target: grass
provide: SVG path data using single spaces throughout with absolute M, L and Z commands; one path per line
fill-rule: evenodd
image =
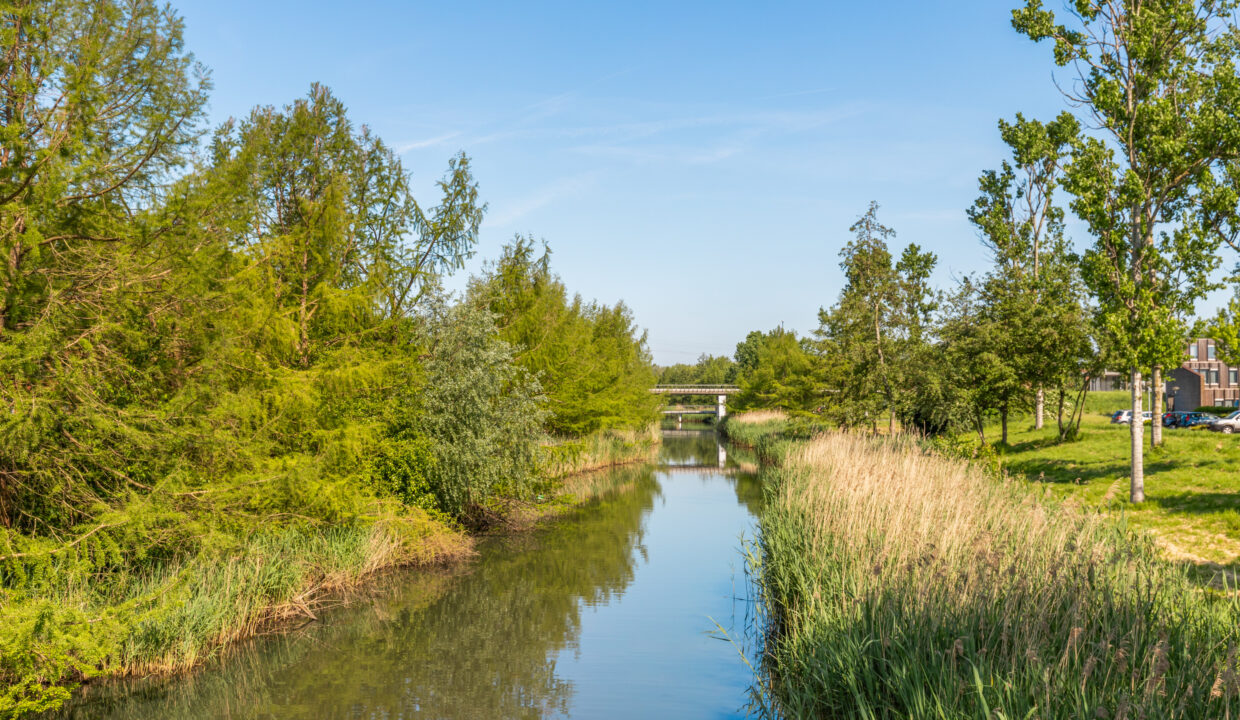
M 1018 419 L 1010 424 L 1009 446 L 998 448 L 1003 467 L 1010 473 L 1046 487 L 1057 498 L 1082 507 L 1123 514 L 1133 528 L 1151 531 L 1156 541 L 1169 557 L 1190 562 L 1206 570 L 1223 569 L 1233 574 L 1240 565 L 1240 437 L 1212 433 L 1203 428 L 1163 430 L 1164 446 L 1154 449 L 1149 448 L 1149 426 L 1146 430 L 1145 476 L 1146 502 L 1136 505 L 1129 502 L 1130 452 L 1129 427 L 1111 424 L 1104 414 L 1124 406 L 1128 393 L 1099 393 L 1087 406 L 1078 441 L 1057 444 L 1053 418 L 1044 430 L 1034 430 L 1031 416 Z
M 1240 714 L 1240 599 L 1196 586 L 1182 567 L 1165 561 L 1146 536 L 1132 533 L 1122 518 L 1055 501 L 1050 492 L 1015 481 L 1001 482 L 974 464 L 926 451 L 912 440 L 834 433 L 789 446 L 778 468 L 771 470 L 768 498 L 761 521 L 761 554 L 752 558 L 773 621 L 766 656 L 763 706 L 777 704 L 783 717 L 882 718 L 1224 718 Z
M 644 429 L 616 429 L 599 431 L 583 438 L 563 440 L 543 446 L 545 459 L 542 470 L 543 475 L 554 480 L 622 464 L 653 459 L 661 441 L 658 424 L 652 424 Z
M 4 683 L 0 690 L 0 717 L 15 717 L 60 706 L 78 682 L 92 677 L 164 674 L 189 669 L 231 643 L 295 618 L 310 619 L 333 595 L 387 568 L 447 562 L 468 556 L 472 552 L 468 537 L 414 509 L 382 513 L 368 520 L 325 527 L 281 527 L 256 532 L 227 554 L 199 554 L 181 562 L 139 572 L 121 569 L 95 582 L 52 585 L 36 593 L 0 592 L 0 652 Z M 52 565 L 47 571 L 54 577 L 63 575 Z

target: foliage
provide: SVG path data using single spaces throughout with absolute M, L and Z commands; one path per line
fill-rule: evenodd
M 691 385 L 695 384 L 712 385 L 727 385 L 735 382 L 738 369 L 736 362 L 727 356 L 715 356 L 703 353 L 693 365 L 682 363 L 660 368 L 657 382 L 661 385 Z
M 181 19 L 148 2 L 35 2 L 9 3 L 0 14 L 0 99 L 8 109 L 0 149 L 0 240 L 6 261 L 0 273 L 0 401 L 7 408 L 0 431 L 0 717 L 58 705 L 74 684 L 91 675 L 187 668 L 218 646 L 292 613 L 310 612 L 318 592 L 347 585 L 380 568 L 461 556 L 465 542 L 446 524 L 497 493 L 528 494 L 540 466 L 546 401 L 485 308 L 439 298 L 439 280 L 472 255 L 484 209 L 466 156 L 451 158 L 433 207 L 414 199 L 401 160 L 321 85 L 284 107 L 263 107 L 216 130 L 205 147 L 196 147 L 207 83 L 183 47 Z M 576 304 L 589 340 L 572 348 L 603 365 L 591 379 L 592 403 L 567 416 L 578 430 L 621 425 L 656 402 L 646 391 L 654 375 L 627 308 Z M 557 390 L 567 397 L 583 388 L 567 382 Z
M 448 307 L 435 306 L 428 319 L 429 356 L 425 364 L 426 381 L 416 426 L 432 441 L 436 456 L 430 483 L 440 509 L 455 515 L 497 493 L 518 497 L 527 495 L 537 467 L 537 449 L 545 416 L 540 386 L 530 373 L 513 362 L 513 349 L 496 334 L 493 318 L 487 311 L 467 302 Z
M 500 337 L 515 348 L 517 364 L 537 377 L 546 395 L 550 412 L 546 428 L 555 433 L 578 437 L 602 430 L 642 428 L 655 422 L 659 399 L 648 392 L 656 381 L 644 333 L 637 329 L 630 310 L 621 302 L 613 306 L 583 301 L 579 295 L 570 299 L 562 281 L 550 270 L 550 250 L 544 246 L 542 255 L 536 257 L 533 240 L 519 236 L 504 249 L 500 259 L 470 285 L 469 298 L 495 315 Z
M 761 408 L 776 408 L 786 410 L 810 410 L 823 401 L 816 375 L 816 358 L 806 347 L 804 340 L 798 339 L 795 333 L 779 327 L 765 333 L 757 331 L 751 332 L 736 350 L 736 381 L 741 391 L 729 400 L 730 406 L 739 411 Z
M 1062 180 L 1065 155 L 1079 133 L 1079 122 L 1066 112 L 1046 124 L 1017 115 L 1015 122 L 999 121 L 1001 135 L 1012 151 L 1012 162 L 1004 161 L 999 171 L 985 171 L 978 182 L 982 193 L 968 213 L 994 261 L 994 267 L 977 285 L 963 283 L 955 306 L 971 316 L 948 321 L 957 340 L 981 356 L 974 361 L 984 382 L 970 384 L 971 405 L 978 419 L 988 410 L 996 407 L 1003 418 L 1003 436 L 1006 443 L 1007 415 L 1035 397 L 1035 424 L 1041 424 L 1045 391 L 1053 388 L 1061 399 L 1067 389 L 1081 386 L 1097 347 L 1091 340 L 1083 289 L 1077 269 L 1078 259 L 1071 252 L 1064 234 L 1064 211 L 1055 202 L 1055 192 Z M 1060 402 L 1058 420 L 1061 437 L 1068 435 Z M 976 301 L 963 296 L 976 292 Z
M 820 327 L 817 331 L 821 355 L 842 364 L 829 380 L 838 419 L 846 425 L 873 424 L 885 414 L 894 429 L 895 417 L 908 413 L 911 394 L 907 392 L 912 374 L 926 360 L 932 315 L 938 304 L 937 294 L 927 285 L 936 261 L 935 256 L 910 243 L 894 261 L 888 245 L 896 232 L 878 222 L 878 203 L 871 203 L 865 214 L 849 228 L 855 235 L 840 252 L 842 267 L 846 283 L 834 307 L 819 310 Z
M 1097 302 L 1098 325 L 1120 366 L 1131 369 L 1133 386 L 1140 385 L 1140 368 L 1180 364 L 1185 320 L 1193 305 L 1211 286 L 1209 275 L 1217 264 L 1216 247 L 1240 226 L 1235 182 L 1240 140 L 1235 118 L 1240 107 L 1240 84 L 1236 80 L 1237 31 L 1232 19 L 1235 0 L 1173 0 L 1155 3 L 1079 2 L 1065 25 L 1038 0 L 1029 0 L 1013 13 L 1013 27 L 1035 41 L 1052 40 L 1056 65 L 1073 67 L 1076 77 L 1066 98 L 1087 115 L 1086 121 L 1099 133 L 1076 138 L 1063 184 L 1073 196 L 1072 209 L 1094 236 L 1094 245 L 1083 254 L 1082 278 Z M 1130 493 L 1135 502 L 1143 497 L 1142 425 L 1132 424 L 1132 479 Z

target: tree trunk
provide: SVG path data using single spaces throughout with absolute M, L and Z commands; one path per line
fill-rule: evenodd
M 1152 369 L 1151 396 L 1152 423 L 1151 432 L 1151 447 L 1158 447 L 1163 444 L 1161 416 L 1163 411 L 1162 403 L 1163 395 L 1161 389 L 1162 383 L 1161 366 L 1155 365 Z
M 1044 426 L 1044 415 L 1045 397 L 1044 388 L 1040 386 L 1036 389 L 1035 402 L 1035 430 L 1041 430 Z
M 1063 414 L 1065 407 L 1065 394 L 1063 385 L 1061 380 L 1058 390 L 1057 419 L 1057 425 L 1060 441 L 1065 437 L 1065 429 L 1064 425 Z
M 1008 409 L 1006 403 L 1001 409 L 1001 443 L 1006 446 L 1008 443 Z
M 1142 385 L 1142 374 L 1139 368 L 1133 367 L 1130 374 L 1132 415 L 1130 429 L 1131 439 L 1131 471 L 1130 500 L 1134 503 L 1144 502 L 1143 451 L 1143 431 L 1144 427 L 1142 411 L 1143 390 Z
M 980 442 L 984 445 L 986 441 L 984 430 L 984 424 L 982 415 L 979 411 L 976 416 L 976 426 Z
M 889 410 L 889 424 L 888 428 L 890 436 L 895 434 L 895 415 L 894 410 Z

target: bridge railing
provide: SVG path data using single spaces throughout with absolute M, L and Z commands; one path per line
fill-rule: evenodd
M 739 392 L 739 387 L 732 385 L 661 385 L 651 389 L 652 393 L 660 394 L 691 395 L 697 394 L 706 395 L 731 395 Z

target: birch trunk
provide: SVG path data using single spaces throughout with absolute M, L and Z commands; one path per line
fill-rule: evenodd
M 1162 402 L 1163 398 L 1162 387 L 1162 366 L 1155 365 L 1152 369 L 1151 394 L 1152 425 L 1151 430 L 1151 447 L 1160 447 L 1163 443 L 1161 416 L 1163 412 Z
M 1143 431 L 1142 402 L 1143 398 L 1142 381 L 1142 374 L 1140 369 L 1133 367 L 1130 374 L 1132 411 L 1131 428 L 1131 471 L 1130 500 L 1134 503 L 1144 502 L 1143 451 Z

